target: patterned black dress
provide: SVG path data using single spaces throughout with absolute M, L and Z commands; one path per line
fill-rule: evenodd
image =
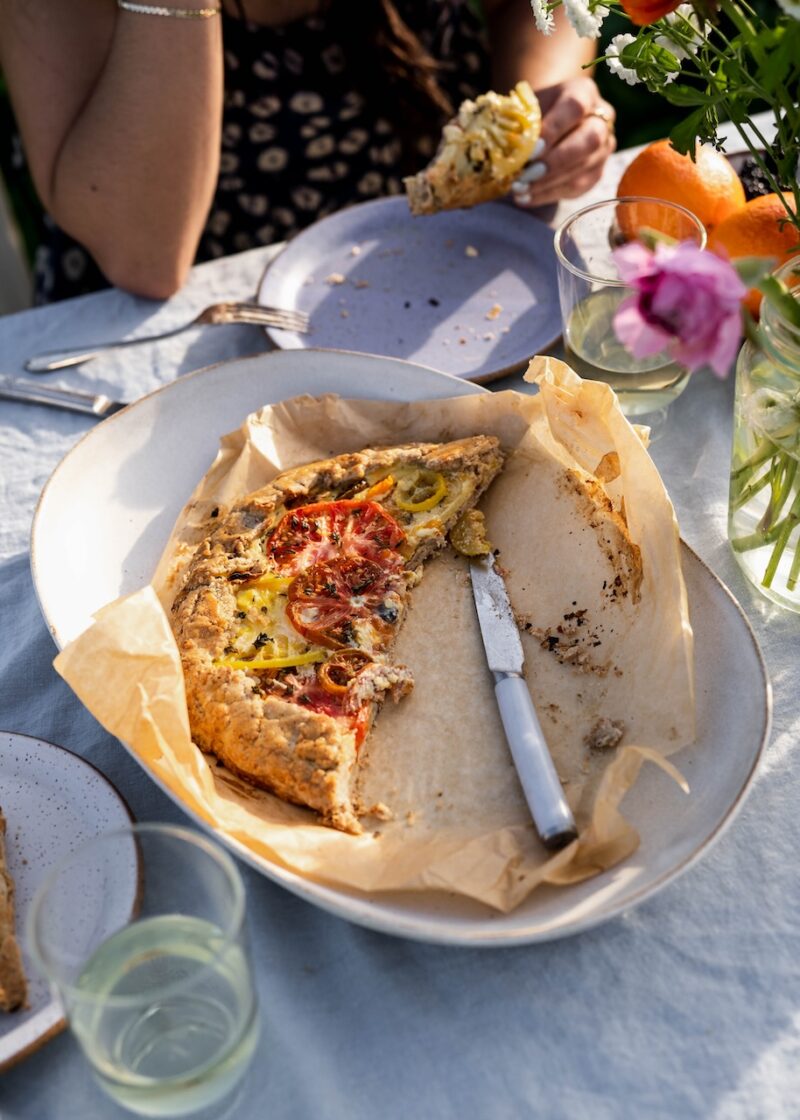
M 224 15 L 225 96 L 219 180 L 196 257 L 202 261 L 286 239 L 319 218 L 351 204 L 402 191 L 401 176 L 419 169 L 434 150 L 443 118 L 433 111 L 413 124 L 382 73 L 374 51 L 353 29 L 359 4 L 344 0 L 324 13 L 272 29 Z M 454 104 L 489 87 L 488 60 L 481 23 L 469 0 L 398 0 L 397 10 L 442 67 L 437 80 Z M 43 239 L 35 258 L 35 303 L 46 303 L 106 287 L 107 283 L 88 253 L 45 216 Z M 349 10 L 349 20 L 337 19 L 336 10 Z

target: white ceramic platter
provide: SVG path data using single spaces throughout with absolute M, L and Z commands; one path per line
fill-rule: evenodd
M 489 381 L 514 371 L 535 354 L 546 351 L 561 332 L 552 228 L 528 213 L 501 202 L 420 217 L 411 215 L 405 196 L 370 201 L 341 210 L 302 230 L 268 265 L 257 294 L 261 304 L 302 310 L 310 315 L 311 331 L 307 334 L 269 328 L 266 333 L 279 349 L 332 348 L 399 357 L 475 381 Z
M 38 739 L 12 732 L 0 732 L 0 802 L 7 820 L 7 859 L 15 885 L 16 929 L 23 948 L 25 970 L 29 981 L 29 1009 L 0 1015 L 0 1072 L 25 1057 L 61 1031 L 66 1026 L 60 1003 L 52 996 L 48 983 L 35 972 L 25 950 L 23 933 L 30 904 L 41 882 L 57 862 L 83 842 L 112 829 L 126 827 L 132 819 L 127 806 L 110 782 L 93 766 L 68 750 Z M 129 919 L 135 901 L 135 882 L 133 891 L 115 902 L 122 907 L 120 923 Z
M 35 583 L 43 613 L 59 646 L 85 630 L 94 612 L 109 601 L 147 583 L 175 518 L 217 451 L 219 436 L 239 425 L 248 411 L 302 393 L 337 392 L 343 396 L 403 400 L 438 398 L 486 391 L 475 385 L 395 359 L 311 350 L 278 352 L 235 361 L 184 376 L 92 429 L 59 465 L 44 490 L 34 522 L 31 552 Z M 214 833 L 254 867 L 308 901 L 365 926 L 425 941 L 472 945 L 516 944 L 552 939 L 590 928 L 649 896 L 690 866 L 722 831 L 743 801 L 769 730 L 770 693 L 762 658 L 746 619 L 727 589 L 693 553 L 684 547 L 683 561 L 696 640 L 698 735 L 696 743 L 673 757 L 693 788 L 689 798 L 654 767 L 647 767 L 625 802 L 625 812 L 642 834 L 640 849 L 620 866 L 572 888 L 538 890 L 511 914 L 501 915 L 472 902 L 431 894 L 362 895 L 314 883 L 252 854 L 221 833 Z

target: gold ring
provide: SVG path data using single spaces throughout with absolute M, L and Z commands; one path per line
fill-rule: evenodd
M 588 116 L 593 116 L 602 120 L 606 125 L 610 134 L 614 134 L 614 120 L 612 112 L 608 109 L 602 106 L 598 106 L 589 111 Z

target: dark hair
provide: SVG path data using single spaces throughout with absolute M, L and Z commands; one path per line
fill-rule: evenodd
M 393 119 L 402 147 L 400 169 L 403 174 L 413 174 L 432 153 L 444 122 L 453 115 L 453 104 L 438 78 L 446 67 L 432 56 L 417 33 L 403 20 L 394 0 L 361 0 L 357 20 L 353 14 L 353 0 L 328 0 L 329 18 L 353 65 L 359 65 L 361 87 L 378 104 L 390 101 L 394 104 Z

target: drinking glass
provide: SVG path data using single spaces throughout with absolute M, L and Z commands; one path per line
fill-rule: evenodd
M 258 1020 L 246 940 L 244 884 L 231 857 L 199 832 L 169 825 L 139 824 L 92 839 L 61 861 L 42 884 L 32 903 L 27 932 L 33 958 L 58 991 L 73 1031 L 101 1087 L 121 1106 L 146 1117 L 176 1117 L 223 1105 L 244 1074 L 257 1042 Z
M 621 280 L 612 255 L 614 249 L 641 238 L 641 231 L 652 231 L 677 241 L 691 241 L 704 249 L 707 235 L 699 219 L 684 207 L 652 198 L 630 196 L 594 203 L 569 216 L 556 230 L 555 239 L 563 336 L 567 362 L 583 377 L 606 382 L 615 390 L 624 413 L 642 423 L 662 423 L 669 405 L 682 392 L 690 375 L 664 353 L 636 360 L 616 337 L 612 321 L 619 304 L 631 293 Z

